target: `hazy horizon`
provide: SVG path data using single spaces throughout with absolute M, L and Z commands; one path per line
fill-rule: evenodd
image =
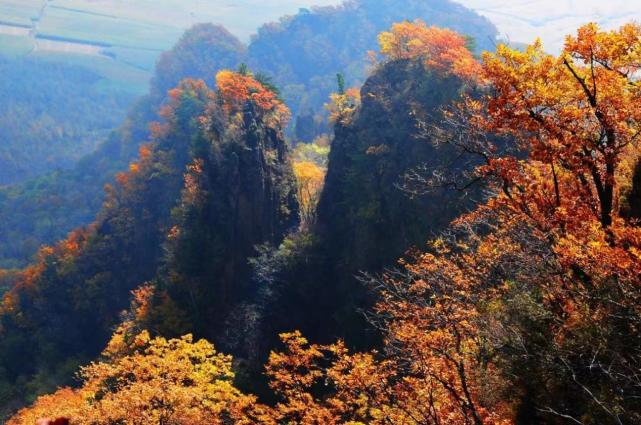
M 152 27 L 154 32 L 164 33 L 167 39 L 159 41 L 164 49 L 169 48 L 174 37 L 195 23 L 210 22 L 222 25 L 244 42 L 248 42 L 261 25 L 278 20 L 284 16 L 297 13 L 301 8 L 342 4 L 342 0 L 248 0 L 231 2 L 227 0 L 138 0 L 133 4 L 125 0 L 48 0 L 49 11 L 40 25 L 39 32 L 72 37 L 95 27 L 97 31 L 95 37 L 101 38 L 100 33 L 109 35 L 113 29 L 112 24 L 128 26 L 134 25 Z M 607 3 L 597 0 L 520 0 L 508 2 L 504 0 L 456 0 L 461 4 L 486 17 L 498 28 L 501 38 L 514 42 L 530 43 L 537 37 L 541 38 L 547 50 L 557 52 L 562 46 L 564 37 L 586 22 L 595 21 L 607 28 L 614 28 L 628 21 L 641 19 L 641 12 L 628 0 L 613 0 Z M 0 22 L 25 24 L 42 9 L 43 0 L 0 0 Z M 114 18 L 119 21 L 109 23 Z
M 641 21 L 641 9 L 637 3 L 626 0 L 611 0 L 607 2 L 600 0 L 516 0 L 512 1 L 498 0 L 457 0 L 462 4 L 476 11 L 491 20 L 499 31 L 501 36 L 513 42 L 519 42 L 530 43 L 539 37 L 548 51 L 556 52 L 560 50 L 565 36 L 574 33 L 578 27 L 588 22 L 596 22 L 608 29 L 616 28 L 632 20 Z

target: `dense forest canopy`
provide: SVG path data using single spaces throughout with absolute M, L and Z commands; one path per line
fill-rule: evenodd
M 5 295 L 2 305 L 0 350 L 6 388 L 11 388 L 14 359 L 37 358 L 42 367 L 63 362 L 78 346 L 61 344 L 65 333 L 112 329 L 95 320 L 115 305 L 106 295 L 115 289 L 104 254 L 135 269 L 126 252 L 142 254 L 141 247 L 159 246 L 155 277 L 133 291 L 126 314 L 108 319 L 117 326 L 99 359 L 80 369 L 80 384 L 43 396 L 8 420 L 10 424 L 27 424 L 44 417 L 62 417 L 79 424 L 135 422 L 274 424 L 523 424 L 538 423 L 627 424 L 641 421 L 639 399 L 641 230 L 630 212 L 639 155 L 641 27 L 631 23 L 609 32 L 589 23 L 567 38 L 562 54 L 547 55 L 538 40 L 521 52 L 504 45 L 476 60 L 462 35 L 418 22 L 396 24 L 379 36 L 381 60 L 360 93 L 338 90 L 332 111 L 336 129 L 316 218 L 307 222 L 300 189 L 310 174 L 293 165 L 282 135 L 290 113 L 274 91 L 246 68 L 217 73 L 215 92 L 202 81 L 186 80 L 174 89 L 153 132 L 155 142 L 140 151 L 139 160 L 119 176 L 95 225 L 40 253 L 40 261 L 17 277 L 17 286 Z M 353 235 L 378 237 L 368 219 L 407 234 L 403 226 L 412 222 L 411 203 L 396 211 L 401 199 L 380 189 L 442 201 L 444 188 L 470 188 L 481 182 L 485 194 L 422 245 L 413 247 L 396 266 L 362 275 L 360 288 L 339 275 L 320 271 L 338 261 L 337 273 L 345 273 L 351 261 L 377 268 L 355 252 L 392 240 L 390 235 L 373 243 L 349 241 L 355 247 L 342 252 L 338 218 L 358 223 Z M 441 161 L 408 169 L 403 185 L 383 176 L 397 161 L 385 161 L 407 138 L 397 137 L 375 146 L 367 124 L 377 130 L 382 106 L 399 119 L 412 110 L 416 143 L 427 143 Z M 348 329 L 355 323 L 341 312 L 358 308 L 347 291 L 359 291 L 374 303 L 363 304 L 365 321 L 376 334 L 367 349 Z M 157 184 L 173 186 L 174 199 L 157 208 Z M 156 241 L 145 239 L 140 226 L 158 226 L 160 217 L 164 223 Z M 265 369 L 257 375 L 250 353 L 264 352 Z M 205 336 L 234 353 L 234 358 L 219 353 Z M 311 330 L 319 344 L 295 330 L 299 324 Z M 128 247 L 113 245 L 134 235 L 141 237 Z M 106 267 L 88 282 L 76 277 Z M 345 209 L 349 214 L 326 215 L 329 207 Z M 107 249 L 101 256 L 87 257 L 98 245 Z M 413 131 L 398 122 L 397 136 Z M 257 257 L 248 258 L 254 241 Z M 299 164 L 309 157 L 298 151 Z M 92 309 L 82 309 L 91 298 Z
M 457 3 L 447 0 L 426 1 L 364 0 L 349 0 L 338 6 L 319 7 L 301 11 L 297 15 L 285 17 L 281 21 L 261 27 L 249 46 L 249 62 L 253 68 L 268 73 L 281 88 L 285 99 L 296 117 L 311 119 L 317 127 L 316 132 L 328 131 L 321 117 L 315 116 L 322 113 L 321 107 L 336 87 L 336 73 L 342 73 L 348 86 L 363 84 L 369 65 L 368 52 L 377 50 L 376 36 L 397 21 L 421 19 L 430 24 L 453 29 L 475 40 L 477 51 L 493 49 L 498 33 L 495 27 L 489 21 Z
M 46 93 L 47 102 L 39 102 L 43 116 L 61 117 L 54 133 L 49 125 L 36 125 L 25 116 L 38 116 L 32 106 L 19 118 L 13 113 L 8 131 L 20 133 L 2 146 L 12 147 L 5 156 L 7 181 L 21 183 L 0 190 L 0 266 L 7 268 L 26 266 L 41 244 L 53 244 L 75 228 L 90 223 L 100 207 L 103 187 L 135 157 L 138 147 L 148 140 L 148 124 L 157 118 L 155 113 L 169 90 L 185 78 L 203 79 L 211 85 L 216 72 L 224 68 L 235 69 L 244 62 L 259 74 L 269 77 L 281 90 L 281 94 L 294 113 L 286 132 L 293 141 L 311 142 L 323 133 L 331 133 L 324 106 L 336 86 L 336 74 L 340 72 L 348 86 L 361 85 L 367 74 L 368 50 L 376 50 L 376 36 L 396 21 L 422 19 L 428 23 L 456 29 L 472 37 L 478 48 L 491 48 L 497 32 L 490 22 L 471 11 L 448 0 L 424 2 L 393 1 L 377 2 L 358 0 L 336 6 L 305 9 L 276 23 L 264 25 L 247 47 L 220 25 L 198 25 L 187 31 L 171 51 L 160 56 L 148 95 L 132 106 L 124 125 L 110 134 L 106 134 L 121 122 L 125 104 L 131 103 L 131 87 L 116 78 L 126 81 L 135 77 L 112 67 L 84 72 L 96 80 L 90 86 L 75 77 L 78 72 L 65 72 L 66 80 L 58 82 L 58 73 L 25 69 L 48 88 L 31 93 Z M 20 98 L 30 99 L 27 87 L 13 85 L 6 104 L 21 105 Z M 53 86 L 64 99 L 49 98 Z M 10 60 L 10 65 L 20 72 L 20 60 Z M 36 152 L 31 161 L 24 160 L 27 151 Z M 27 170 L 19 173 L 12 164 L 18 164 Z M 62 165 L 64 169 L 43 174 Z M 90 114 L 81 114 L 85 110 L 97 111 Z M 66 91 L 59 90 L 68 85 L 73 87 Z M 72 69 L 83 69 L 80 63 Z M 84 143 L 84 151 L 77 143 Z M 39 156 L 44 162 L 35 161 Z
M 276 95 L 251 76 L 222 70 L 217 75 L 215 92 L 201 80 L 185 80 L 169 92 L 169 99 L 159 111 L 161 121 L 152 126 L 152 141 L 140 148 L 138 160 L 130 164 L 127 172 L 117 174 L 114 184 L 107 186 L 102 209 L 93 225 L 75 231 L 55 246 L 41 248 L 36 263 L 19 273 L 14 288 L 4 295 L 0 320 L 3 334 L 0 344 L 3 404 L 72 380 L 67 370 L 96 356 L 128 303 L 130 291 L 159 275 L 158 285 L 168 290 L 167 295 L 159 299 L 162 321 L 157 325 L 175 329 L 192 314 L 191 303 L 181 305 L 182 295 L 194 295 L 192 285 L 203 305 L 220 293 L 207 294 L 205 289 L 213 276 L 220 276 L 220 291 L 228 295 L 216 304 L 221 307 L 240 296 L 231 294 L 248 281 L 248 259 L 255 245 L 265 243 L 280 244 L 284 234 L 298 224 L 298 205 L 295 195 L 295 180 L 282 130 L 290 113 Z M 197 316 L 188 323 L 204 327 L 205 318 Z M 211 234 L 202 226 L 212 222 Z
M 0 96 L 3 100 L 0 105 L 0 186 L 24 181 L 57 168 L 69 169 L 81 158 L 95 149 L 98 141 L 104 139 L 108 133 L 124 119 L 127 107 L 135 97 L 133 93 L 123 90 L 111 90 L 101 86 L 102 76 L 91 70 L 80 66 L 51 61 L 41 58 L 6 59 L 0 56 Z

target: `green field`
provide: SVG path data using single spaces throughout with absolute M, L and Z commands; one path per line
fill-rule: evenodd
M 133 94 L 142 95 L 148 91 L 148 83 L 152 73 L 148 71 L 140 69 L 120 61 L 116 61 L 107 57 L 99 57 L 74 54 L 67 54 L 39 52 L 38 57 L 44 60 L 72 65 L 80 66 L 90 70 L 101 76 L 103 80 L 100 84 L 105 89 L 111 89 L 124 90 Z
M 167 49 L 174 43 L 176 35 L 196 23 L 209 22 L 223 24 L 233 33 L 245 41 L 264 23 L 277 20 L 283 15 L 296 13 L 300 7 L 308 7 L 314 5 L 338 4 L 342 0 L 143 0 L 49 0 L 41 24 L 41 29 L 48 34 L 61 36 L 73 34 L 74 38 L 87 39 L 98 39 L 105 42 L 114 40 L 119 44 L 126 38 L 126 46 L 147 47 Z M 47 0 L 0 0 L 0 22 L 10 22 L 23 25 L 30 24 L 31 19 L 38 16 L 40 10 Z M 147 29 L 151 32 L 146 35 L 142 29 Z M 165 31 L 172 32 L 163 35 Z
M 4 34 L 0 34 L 0 44 L 2 52 L 5 56 L 14 57 L 21 56 L 27 54 L 33 50 L 34 44 L 30 38 L 19 36 L 8 35 Z
M 102 50 L 106 55 L 116 57 L 118 61 L 125 65 L 133 67 L 139 70 L 152 71 L 158 58 L 158 51 L 154 50 L 135 49 L 119 47 L 112 47 Z
M 36 18 L 43 4 L 43 0 L 2 0 L 0 3 L 0 22 L 9 23 L 20 25 L 30 25 L 32 18 Z
M 96 43 L 107 44 L 120 47 L 147 49 L 161 51 L 168 49 L 180 36 L 183 31 L 180 27 L 163 25 L 158 23 L 92 14 L 57 8 L 49 7 L 44 18 L 39 26 L 38 33 L 44 36 L 53 36 Z

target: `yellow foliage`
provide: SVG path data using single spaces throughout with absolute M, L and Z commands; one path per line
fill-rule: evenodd
M 61 389 L 53 395 L 39 398 L 34 406 L 21 411 L 9 421 L 10 425 L 31 425 L 40 417 L 72 417 L 72 424 L 85 425 L 124 423 L 131 424 L 223 424 L 226 416 L 232 414 L 235 404 L 244 405 L 253 403 L 253 398 L 245 399 L 232 383 L 234 376 L 231 367 L 231 358 L 215 352 L 211 344 L 203 340 L 194 342 L 190 334 L 178 339 L 151 338 L 146 331 L 133 338 L 128 347 L 129 354 L 122 355 L 124 342 L 121 334 L 117 332 L 109 348 L 104 354 L 105 360 L 83 367 L 80 374 L 85 384 L 79 390 Z
M 114 334 L 102 361 L 81 369 L 84 385 L 78 390 L 63 389 L 15 415 L 8 425 L 33 424 L 38 417 L 69 416 L 78 424 L 311 424 L 460 424 L 513 425 L 519 394 L 508 394 L 513 369 L 502 375 L 499 365 L 511 359 L 504 355 L 506 338 L 521 338 L 520 329 L 506 329 L 501 321 L 507 296 L 516 283 L 533 288 L 545 318 L 541 325 L 553 344 L 544 353 L 525 352 L 532 361 L 541 353 L 547 361 L 583 359 L 607 365 L 608 373 L 595 390 L 634 373 L 639 353 L 608 347 L 607 325 L 613 328 L 618 342 L 638 333 L 641 265 L 641 228 L 626 222 L 613 205 L 630 149 L 637 149 L 641 123 L 641 26 L 630 25 L 605 33 L 592 23 L 580 29 L 577 37 L 567 37 L 564 51 L 558 59 L 545 53 L 538 41 L 522 53 L 501 45 L 494 54 L 485 54 L 482 74 L 490 88 L 482 99 L 463 103 L 470 124 L 490 133 L 511 137 L 527 155 L 488 155 L 477 173 L 497 181 L 496 195 L 454 224 L 467 229 L 465 241 L 438 239 L 431 244 L 432 251 L 401 263 L 408 273 L 401 278 L 391 271 L 379 280 L 380 296 L 374 312 L 383 324 L 385 351 L 351 354 L 342 342 L 330 345 L 312 345 L 298 332 L 281 335 L 286 351 L 271 354 L 266 371 L 279 402 L 273 409 L 234 388 L 230 357 L 216 353 L 210 343 L 185 336 L 180 339 L 153 338 L 145 331 L 132 335 L 126 324 Z M 394 58 L 423 57 L 433 67 L 464 76 L 471 70 L 458 35 L 422 24 L 401 23 L 380 36 L 382 52 Z M 294 165 L 302 208 L 310 224 L 325 171 L 312 161 L 302 161 Z M 333 118 L 340 122 L 351 117 L 358 105 L 354 91 L 334 96 Z M 591 391 L 585 391 L 596 409 L 626 412 L 617 404 L 627 402 L 624 397 L 597 398 Z M 146 287 L 136 294 L 136 315 L 144 311 L 150 293 Z M 57 248 L 76 252 L 80 236 Z M 245 89 L 230 81 L 232 98 Z M 599 328 L 596 337 L 585 331 Z M 384 153 L 383 146 L 368 153 Z M 485 151 L 498 152 L 492 144 Z M 484 231 L 474 232 L 480 222 Z
M 297 191 L 301 214 L 301 224 L 305 229 L 314 224 L 316 219 L 316 210 L 324 184 L 326 170 L 320 167 L 311 161 L 294 162 L 293 168 L 297 183 Z
M 330 143 L 328 135 L 323 135 L 318 137 L 311 143 L 300 143 L 296 145 L 293 151 L 292 156 L 295 162 L 312 162 L 322 168 L 327 168 L 328 156 L 330 152 Z
M 336 93 L 330 94 L 330 103 L 326 104 L 326 107 L 330 114 L 329 118 L 331 122 L 345 125 L 349 123 L 360 106 L 361 102 L 360 90 L 353 88 L 349 88 L 344 94 Z

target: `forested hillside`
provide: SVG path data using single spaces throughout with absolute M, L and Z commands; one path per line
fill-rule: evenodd
M 70 170 L 63 170 L 20 184 L 0 189 L 0 265 L 6 268 L 22 266 L 29 262 L 41 244 L 51 244 L 65 237 L 67 233 L 76 227 L 90 223 L 100 208 L 104 194 L 104 185 L 113 182 L 116 174 L 126 169 L 129 162 L 134 159 L 140 146 L 149 140 L 151 122 L 158 120 L 158 111 L 165 100 L 168 90 L 174 87 L 184 78 L 203 78 L 212 85 L 216 71 L 226 68 L 236 68 L 243 56 L 244 49 L 241 43 L 220 26 L 202 25 L 187 31 L 174 48 L 161 56 L 148 95 L 138 100 L 121 123 L 93 153 L 86 155 Z
M 315 341 L 331 341 L 340 336 L 351 346 L 368 347 L 379 339 L 378 331 L 365 321 L 362 311 L 370 307 L 373 301 L 371 292 L 361 281 L 361 272 L 376 273 L 395 266 L 398 260 L 412 247 L 422 247 L 429 237 L 444 230 L 452 220 L 482 199 L 481 184 L 459 191 L 442 188 L 414 195 L 407 177 L 420 170 L 445 169 L 453 173 L 462 172 L 469 165 L 449 146 L 437 147 L 417 123 L 420 116 L 425 124 L 438 122 L 442 108 L 454 101 L 467 86 L 466 80 L 457 75 L 438 72 L 415 58 L 395 58 L 381 62 L 360 90 L 348 90 L 343 94 L 336 94 L 331 109 L 335 135 L 332 141 L 326 177 L 312 225 L 296 234 L 292 234 L 283 246 L 261 251 L 261 256 L 256 260 L 259 273 L 258 279 L 272 290 L 266 308 L 269 315 L 263 324 L 263 338 L 272 339 L 281 332 L 298 329 Z
M 69 169 L 82 157 L 94 151 L 99 140 L 103 140 L 125 117 L 127 107 L 137 95 L 124 89 L 108 89 L 103 85 L 104 77 L 92 70 L 78 65 L 62 63 L 41 58 L 10 59 L 0 56 L 0 95 L 2 99 L 0 103 L 0 186 L 22 182 L 56 169 Z
M 336 97 L 336 135 L 332 143 L 324 187 L 309 188 L 313 184 L 300 169 L 314 166 L 298 158 L 293 166 L 300 186 L 319 191 L 312 199 L 299 190 L 300 225 L 277 226 L 278 231 L 264 232 L 279 222 L 259 211 L 246 212 L 243 203 L 235 207 L 236 212 L 223 221 L 219 215 L 222 200 L 227 199 L 229 191 L 240 190 L 226 178 L 226 186 L 216 188 L 217 181 L 228 173 L 226 163 L 210 166 L 215 173 L 204 168 L 193 178 L 196 186 L 191 196 L 199 195 L 196 208 L 188 203 L 175 212 L 185 223 L 175 229 L 179 236 L 169 244 L 168 259 L 150 288 L 155 293 L 144 314 L 137 315 L 136 326 L 152 330 L 152 335 L 175 337 L 188 333 L 213 342 L 220 350 L 234 355 L 238 362 L 239 382 L 244 388 L 263 393 L 262 367 L 281 332 L 298 329 L 318 341 L 331 341 L 341 337 L 351 346 L 370 347 L 379 341 L 379 332 L 363 319 L 362 310 L 371 307 L 373 296 L 356 275 L 365 270 L 374 273 L 395 265 L 411 246 L 423 246 L 427 235 L 443 231 L 450 221 L 472 206 L 475 195 L 480 198 L 480 190 L 453 192 L 442 190 L 412 199 L 403 189 L 404 175 L 424 166 L 443 167 L 456 171 L 454 150 L 450 148 L 436 149 L 428 138 L 423 137 L 413 115 L 437 116 L 440 108 L 457 98 L 467 84 L 462 77 L 435 72 L 418 59 L 405 59 L 382 62 L 349 106 Z M 247 231 L 263 234 L 262 244 L 248 243 Z M 240 166 L 240 177 L 253 178 L 252 166 Z M 270 184 L 260 184 L 254 190 L 270 189 Z M 304 214 L 306 207 L 314 210 L 313 214 Z M 172 311 L 172 320 L 168 320 L 166 311 Z M 351 91 L 338 97 L 349 98 Z M 240 164 L 247 160 L 238 154 Z M 233 249 L 228 247 L 231 240 L 235 240 Z
M 152 336 L 177 337 L 187 333 L 210 339 L 241 361 L 239 383 L 252 391 L 266 392 L 260 370 L 279 333 L 297 327 L 323 341 L 346 336 L 350 344 L 367 348 L 378 341 L 378 332 L 363 321 L 357 309 L 370 307 L 373 298 L 354 276 L 361 270 L 376 271 L 391 265 L 411 244 L 423 242 L 426 233 L 442 230 L 450 219 L 438 216 L 446 205 L 451 220 L 467 203 L 462 196 L 448 196 L 442 193 L 411 201 L 399 186 L 404 174 L 425 163 L 450 165 L 448 150 L 441 152 L 421 136 L 412 114 L 436 114 L 467 85 L 463 76 L 444 73 L 414 58 L 391 59 L 382 63 L 363 88 L 363 106 L 353 90 L 334 96 L 333 117 L 337 131 L 328 165 L 328 184 L 312 201 L 300 190 L 309 188 L 299 165 L 316 166 L 302 155 L 293 165 L 282 133 L 291 114 L 269 84 L 245 70 L 217 72 L 214 92 L 202 81 L 186 80 L 178 84 L 160 110 L 161 123 L 152 125 L 152 143 L 141 147 L 138 160 L 109 187 L 98 220 L 88 228 L 74 231 L 66 240 L 51 248 L 43 248 L 35 265 L 18 274 L 16 286 L 5 297 L 0 320 L 4 337 L 0 343 L 0 358 L 4 367 L 4 400 L 9 405 L 62 384 L 72 384 L 70 370 L 96 356 L 128 302 L 130 291 L 135 290 L 132 310 L 124 317 L 130 329 L 149 329 Z M 402 225 L 398 240 L 379 250 L 378 226 L 389 227 Z M 188 60 L 191 56 L 187 48 L 199 37 L 185 36 L 186 43 L 175 50 Z M 337 237 L 349 228 L 356 229 L 357 240 Z M 419 212 L 438 203 L 437 214 L 424 216 Z M 319 217 L 303 214 L 305 208 L 315 210 L 320 199 Z M 461 51 L 471 58 L 462 38 Z M 216 28 L 202 27 L 198 36 Z M 19 358 L 23 360 L 20 367 L 11 366 Z M 182 66 L 195 72 L 185 59 Z M 376 135 L 385 127 L 385 139 Z M 336 212 L 329 205 L 345 209 Z
M 347 85 L 361 85 L 367 74 L 368 50 L 376 50 L 376 36 L 396 21 L 422 19 L 428 23 L 456 29 L 473 38 L 478 49 L 491 47 L 497 33 L 493 25 L 473 12 L 447 0 L 424 2 L 357 0 L 335 7 L 313 8 L 264 26 L 246 47 L 222 27 L 211 25 L 196 26 L 186 33 L 171 52 L 160 57 L 148 96 L 133 106 L 123 126 L 114 132 L 92 153 L 81 159 L 71 170 L 59 171 L 0 190 L 0 267 L 21 267 L 28 263 L 41 244 L 52 244 L 76 227 L 90 222 L 100 207 L 103 186 L 134 157 L 139 146 L 147 141 L 149 123 L 155 119 L 155 111 L 169 90 L 183 78 L 202 78 L 211 83 L 216 71 L 226 68 L 235 69 L 244 61 L 259 74 L 269 77 L 281 89 L 283 97 L 294 113 L 288 130 L 291 140 L 309 142 L 322 133 L 331 133 L 324 106 L 336 86 L 336 73 L 342 74 Z M 87 105 L 85 109 L 103 111 L 99 114 L 85 114 L 73 123 L 81 124 L 91 117 L 114 124 L 120 121 L 121 115 L 107 113 L 108 102 L 97 105 Z M 42 152 L 53 152 L 66 159 L 60 163 L 72 166 L 83 151 L 58 150 L 58 144 L 49 144 Z M 92 137 L 88 146 L 95 147 L 100 138 Z M 25 166 L 34 167 L 33 161 L 19 161 Z M 75 116 L 64 110 L 66 120 Z M 20 137 L 28 137 L 31 132 L 22 132 Z M 34 140 L 46 140 L 38 136 Z M 68 144 L 70 150 L 76 145 Z
M 641 421 L 639 370 L 641 307 L 641 229 L 635 216 L 641 127 L 641 26 L 631 23 L 609 32 L 589 23 L 568 38 L 560 56 L 547 55 L 538 41 L 521 52 L 504 45 L 475 59 L 464 35 L 418 22 L 398 22 L 379 35 L 379 63 L 360 91 L 339 86 L 328 109 L 335 131 L 322 190 L 304 150 L 291 154 L 283 136 L 290 112 L 271 85 L 245 68 L 217 73 L 215 90 L 202 81 L 186 80 L 171 90 L 149 143 L 109 192 L 96 224 L 76 232 L 55 247 L 41 249 L 40 260 L 17 276 L 3 275 L 3 280 L 18 282 L 4 297 L 0 309 L 2 392 L 7 411 L 19 406 L 27 395 L 68 383 L 11 416 L 9 425 L 26 425 L 48 416 L 82 424 L 150 423 L 327 424 L 494 425 L 539 424 L 634 424 Z M 79 382 L 69 382 L 70 370 L 92 358 L 94 362 L 80 369 Z
M 170 99 L 161 111 L 162 122 L 154 126 L 153 141 L 140 149 L 138 161 L 130 165 L 129 172 L 118 174 L 115 186 L 109 186 L 103 206 L 96 222 L 87 228 L 74 231 L 69 237 L 52 248 L 41 248 L 37 262 L 19 275 L 15 287 L 3 299 L 0 321 L 3 337 L 0 341 L 0 360 L 2 364 L 2 405 L 10 408 L 13 402 L 72 380 L 71 370 L 97 355 L 129 302 L 130 291 L 153 278 L 160 267 L 173 267 L 166 276 L 178 292 L 197 296 L 189 288 L 198 282 L 198 275 L 189 276 L 191 271 L 200 267 L 213 267 L 209 273 L 225 273 L 227 281 L 221 278 L 221 291 L 235 289 L 244 276 L 242 269 L 253 246 L 266 242 L 279 243 L 282 236 L 298 219 L 292 168 L 282 134 L 282 126 L 289 113 L 275 95 L 250 76 L 221 72 L 218 79 L 218 91 L 211 91 L 202 81 L 186 80 L 170 92 Z M 206 250 L 207 232 L 198 225 L 216 219 L 219 229 L 228 229 L 229 234 L 212 233 Z M 183 316 L 170 305 L 163 307 L 163 323 L 178 323 Z M 244 90 L 259 90 L 260 97 L 243 98 Z M 220 263 L 204 263 L 218 257 Z M 205 274 L 200 277 L 206 279 L 218 274 Z M 209 189 L 217 198 L 207 198 Z M 208 300 L 198 293 L 199 301 Z M 241 235 L 247 242 L 239 244 Z
M 498 34 L 497 30 L 489 21 L 470 10 L 450 0 L 421 1 L 408 0 L 400 2 L 396 0 L 358 0 L 348 1 L 341 5 L 301 10 L 297 15 L 285 17 L 279 22 L 263 26 L 249 45 L 249 62 L 253 68 L 268 73 L 282 90 L 285 98 L 292 110 L 297 124 L 301 126 L 296 134 L 308 143 L 310 136 L 329 130 L 323 119 L 322 106 L 336 87 L 336 73 L 342 74 L 348 86 L 360 86 L 366 78 L 369 64 L 369 52 L 377 50 L 376 38 L 379 33 L 389 28 L 393 22 L 420 19 L 430 24 L 455 30 L 473 39 L 478 50 L 492 50 Z

